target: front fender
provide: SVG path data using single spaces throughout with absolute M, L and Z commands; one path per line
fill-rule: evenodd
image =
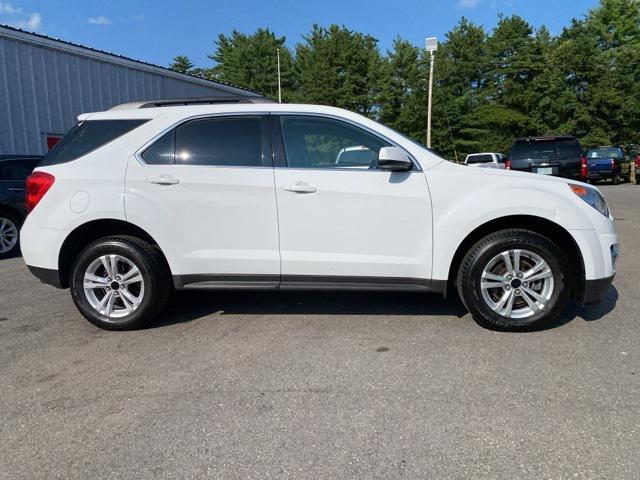
M 579 245 L 580 235 L 573 235 L 571 231 L 594 230 L 603 221 L 603 217 L 589 206 L 580 204 L 581 200 L 574 196 L 570 189 L 557 182 L 547 182 L 532 178 L 530 183 L 526 177 L 524 184 L 516 176 L 510 180 L 509 176 L 491 177 L 490 181 L 481 182 L 482 176 L 473 176 L 474 184 L 470 184 L 467 178 L 445 178 L 452 175 L 440 175 L 430 179 L 429 186 L 432 194 L 433 210 L 433 263 L 432 278 L 436 280 L 447 280 L 452 262 L 457 250 L 464 240 L 476 229 L 492 221 L 511 216 L 527 216 L 538 217 L 552 222 L 566 230 L 573 236 L 580 248 L 584 253 L 583 245 Z

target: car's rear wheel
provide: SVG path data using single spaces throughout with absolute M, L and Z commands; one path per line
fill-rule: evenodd
M 548 238 L 527 230 L 511 229 L 496 232 L 477 242 L 467 253 L 458 272 L 457 284 L 460 297 L 465 305 L 479 324 L 488 328 L 502 330 L 521 331 L 543 328 L 553 322 L 563 310 L 568 300 L 571 287 L 570 268 L 566 261 L 566 255 Z
M 143 327 L 153 320 L 165 305 L 171 288 L 170 277 L 161 255 L 155 247 L 135 237 L 121 236 L 100 239 L 87 246 L 78 256 L 72 270 L 70 283 L 73 300 L 84 317 L 98 327 L 110 330 L 129 330 Z
M 21 224 L 21 220 L 18 215 L 17 215 L 12 212 L 0 211 L 0 259 L 8 258 L 17 255 L 19 251 L 19 231 Z
M 612 179 L 612 184 L 615 185 L 619 185 L 620 181 L 620 176 L 616 174 Z

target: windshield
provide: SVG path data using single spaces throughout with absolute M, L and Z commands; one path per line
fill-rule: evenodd
M 602 148 L 592 149 L 587 152 L 587 158 L 597 159 L 606 158 L 611 158 L 621 160 L 623 156 L 620 150 L 616 148 L 608 147 L 604 147 Z

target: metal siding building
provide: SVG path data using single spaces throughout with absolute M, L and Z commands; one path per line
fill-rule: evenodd
M 158 66 L 0 25 L 0 154 L 44 154 L 47 149 L 46 136 L 51 135 L 61 135 L 74 125 L 79 114 L 89 112 L 106 110 L 115 105 L 131 101 L 178 98 L 229 96 L 260 96 L 254 92 L 180 73 Z

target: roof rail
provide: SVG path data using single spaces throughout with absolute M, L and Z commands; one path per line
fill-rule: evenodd
M 138 108 L 148 108 L 172 106 L 199 105 L 217 104 L 236 103 L 274 103 L 273 101 L 263 97 L 223 96 L 219 96 L 217 97 L 201 97 L 177 99 L 155 100 L 142 103 Z
M 220 96 L 216 97 L 202 97 L 175 99 L 155 100 L 130 102 L 114 106 L 109 110 L 125 110 L 176 106 L 199 105 L 230 104 L 232 103 L 241 104 L 275 103 L 273 101 L 263 97 L 241 96 Z

